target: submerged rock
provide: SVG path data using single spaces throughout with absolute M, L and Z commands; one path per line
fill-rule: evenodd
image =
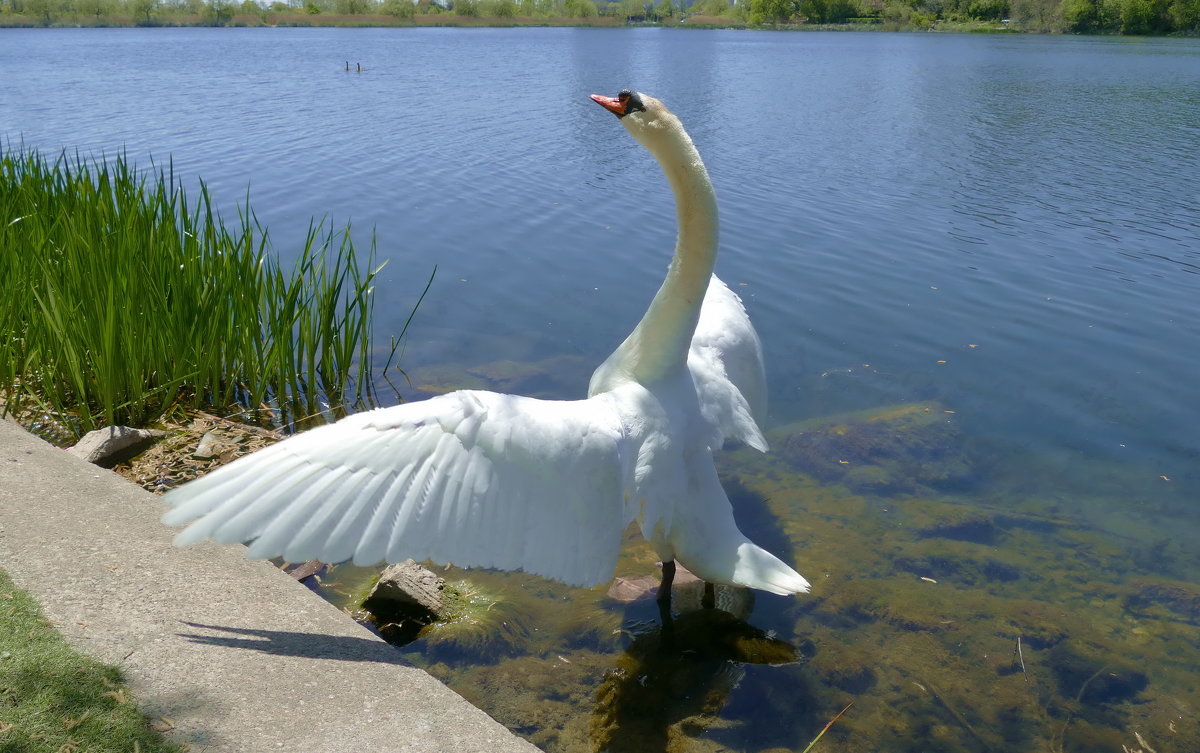
M 530 600 L 522 592 L 482 585 L 491 577 L 482 574 L 479 580 L 471 579 L 447 580 L 410 559 L 385 570 L 361 604 L 370 622 L 384 639 L 393 645 L 404 646 L 420 639 L 426 656 L 434 662 L 467 663 L 494 663 L 517 655 L 528 647 L 530 636 Z
M 612 599 L 626 603 L 634 602 L 656 595 L 661 579 L 661 573 L 657 575 L 646 575 L 627 577 L 616 577 L 606 593 Z M 682 566 L 676 563 L 676 571 L 673 581 L 672 594 L 676 594 L 680 589 L 701 582 L 699 578 Z M 661 568 L 662 564 L 657 562 L 657 567 Z
M 651 597 L 657 590 L 659 583 L 658 578 L 648 575 L 630 577 L 616 577 L 607 591 L 607 596 L 614 600 L 625 603 L 630 603 Z
M 592 367 L 586 360 L 577 356 L 564 355 L 538 361 L 527 362 L 512 360 L 502 360 L 467 366 L 452 364 L 422 366 L 415 376 L 417 392 L 432 395 L 442 394 L 459 389 L 484 389 L 507 393 L 549 398 L 557 398 L 578 393 L 581 384 L 586 384 Z
M 681 614 L 702 609 L 705 589 L 705 583 L 677 562 L 672 588 L 672 611 Z M 616 577 L 607 591 L 607 596 L 619 602 L 630 603 L 656 597 L 661 576 L 644 575 L 631 577 Z M 750 589 L 724 585 L 715 585 L 713 606 L 740 619 L 747 619 L 754 608 L 754 594 Z
M 382 572 L 379 579 L 363 603 L 363 607 L 374 616 L 392 621 L 411 620 L 427 624 L 446 616 L 444 587 L 444 580 L 410 558 L 400 563 L 391 565 Z
M 1185 582 L 1160 579 L 1144 579 L 1140 583 L 1137 591 L 1126 598 L 1125 606 L 1129 611 L 1137 614 L 1154 612 L 1156 608 L 1165 608 L 1168 612 L 1193 624 L 1200 624 L 1200 585 Z
M 930 525 L 917 530 L 922 537 L 940 537 L 981 544 L 994 544 L 998 535 L 998 530 L 994 520 L 990 515 L 976 512 L 965 512 L 961 517 L 949 519 L 944 518 L 936 521 Z
M 585 384 L 590 370 L 587 361 L 577 356 L 562 355 L 535 362 L 496 361 L 469 368 L 467 373 L 486 380 L 491 388 L 501 392 L 534 396 L 550 396 L 568 394 L 578 391 L 580 384 Z
M 1132 699 L 1143 691 L 1148 685 L 1148 678 L 1134 662 L 1122 655 L 1098 644 L 1069 639 L 1058 644 L 1048 652 L 1047 659 L 1063 697 L 1074 697 L 1087 706 L 1098 706 Z
M 933 402 L 902 405 L 798 423 L 773 433 L 772 442 L 778 453 L 793 466 L 825 483 L 841 483 L 854 490 L 878 492 L 912 491 L 924 486 L 953 486 L 966 482 L 973 473 L 972 464 L 963 447 L 963 436 L 952 414 Z

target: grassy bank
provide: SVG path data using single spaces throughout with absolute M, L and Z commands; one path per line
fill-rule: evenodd
M 137 709 L 118 669 L 75 652 L 42 615 L 39 606 L 28 594 L 16 588 L 5 572 L 0 571 L 0 750 L 16 753 L 119 753 L 178 753 L 184 748 L 166 741 Z
M 73 435 L 110 424 L 146 425 L 176 408 L 200 408 L 223 414 L 242 411 L 285 424 L 328 407 L 370 400 L 372 286 L 378 269 L 373 266 L 373 249 L 361 260 L 348 232 L 311 224 L 305 245 L 291 271 L 282 268 L 247 202 L 239 208 L 237 222 L 225 222 L 202 185 L 193 204 L 170 172 L 140 173 L 122 157 L 104 162 L 63 155 L 52 161 L 32 151 L 0 150 L 0 412 L 47 415 Z

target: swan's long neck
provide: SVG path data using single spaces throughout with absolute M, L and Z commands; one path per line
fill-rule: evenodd
M 719 227 L 715 194 L 700 156 L 682 126 L 643 143 L 660 164 L 676 199 L 678 234 L 676 248 L 665 279 L 640 322 L 626 339 L 597 371 L 593 378 L 590 393 L 595 394 L 615 386 L 614 379 L 632 379 L 642 383 L 653 381 L 686 364 L 687 355 L 714 267 L 718 244 Z

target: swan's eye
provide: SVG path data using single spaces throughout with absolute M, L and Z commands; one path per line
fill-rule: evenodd
M 646 108 L 641 98 L 636 92 L 627 89 L 621 91 L 618 95 L 618 101 L 625 105 L 625 113 L 626 115 L 632 112 L 645 112 Z

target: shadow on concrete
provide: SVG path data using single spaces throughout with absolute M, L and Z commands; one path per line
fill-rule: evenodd
M 217 631 L 232 635 L 210 635 L 179 633 L 180 637 L 202 644 L 260 651 L 272 655 L 330 659 L 346 661 L 374 662 L 410 666 L 395 647 L 376 639 L 297 632 L 228 627 L 185 622 L 188 627 Z

